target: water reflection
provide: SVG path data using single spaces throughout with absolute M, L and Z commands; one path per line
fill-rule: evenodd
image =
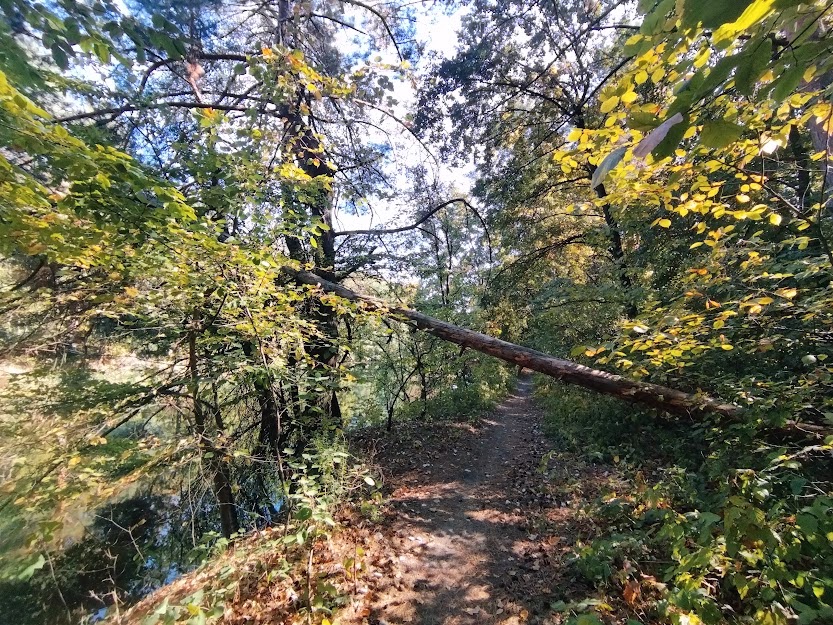
M 177 494 L 160 495 L 145 492 L 95 510 L 82 538 L 68 540 L 64 550 L 52 559 L 52 571 L 46 566 L 28 580 L 0 580 L 0 622 L 18 625 L 43 624 L 95 623 L 107 617 L 117 603 L 122 609 L 194 569 L 209 555 L 220 536 L 215 502 L 211 496 L 194 497 Z M 275 491 L 266 502 L 240 514 L 244 528 L 262 527 L 279 522 L 283 504 L 283 497 Z

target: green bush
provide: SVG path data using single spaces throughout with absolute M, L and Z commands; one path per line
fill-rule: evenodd
M 620 459 L 659 463 L 671 461 L 693 469 L 701 464 L 704 447 L 703 442 L 689 437 L 691 423 L 667 417 L 659 418 L 655 412 L 640 406 L 632 406 L 619 400 L 574 387 L 564 385 L 545 376 L 536 376 L 535 398 L 545 411 L 545 428 L 549 435 L 574 449 L 584 452 L 591 458 L 602 460 Z
M 722 428 L 705 421 L 671 419 L 632 409 L 622 402 L 594 396 L 547 381 L 539 385 L 537 394 L 546 411 L 547 428 L 565 446 L 597 460 L 615 460 L 620 479 L 632 486 L 598 499 L 585 510 L 597 531 L 593 540 L 575 546 L 573 563 L 579 575 L 602 589 L 634 575 L 634 563 L 639 573 L 657 579 L 663 596 L 651 606 L 656 617 L 670 623 L 763 623 L 770 625 L 825 623 L 833 621 L 833 510 L 829 461 L 833 440 L 790 453 L 785 445 L 761 445 L 750 422 Z

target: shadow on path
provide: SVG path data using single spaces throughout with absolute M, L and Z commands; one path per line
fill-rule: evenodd
M 392 475 L 394 488 L 390 501 L 394 510 L 383 534 L 377 534 L 375 586 L 366 600 L 371 610 L 361 619 L 370 624 L 474 625 L 488 623 L 546 623 L 560 568 L 558 539 L 540 539 L 532 522 L 539 521 L 546 498 L 543 478 L 536 469 L 547 448 L 540 421 L 530 399 L 532 384 L 529 377 L 519 380 L 516 391 L 483 420 L 478 432 L 464 430 L 456 439 L 447 441 L 435 458 L 427 452 L 418 459 L 411 459 L 404 470 Z

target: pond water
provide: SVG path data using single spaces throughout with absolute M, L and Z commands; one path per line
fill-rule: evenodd
M 216 504 L 210 493 L 194 498 L 176 494 L 163 495 L 143 493 L 95 510 L 88 517 L 92 519 L 82 537 L 70 541 L 62 553 L 53 558 L 54 575 L 46 566 L 28 580 L 0 580 L 0 624 L 27 625 L 93 623 L 103 621 L 114 609 L 114 602 L 118 600 L 121 610 L 194 569 L 209 555 L 220 536 Z M 284 503 L 282 495 L 272 493 L 265 504 L 249 506 L 249 510 L 241 513 L 241 526 L 246 530 L 263 527 L 279 522 Z

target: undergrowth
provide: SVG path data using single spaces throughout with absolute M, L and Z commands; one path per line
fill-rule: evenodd
M 146 597 L 138 581 L 153 559 L 161 558 L 164 550 L 152 548 L 154 536 L 142 533 L 147 516 L 154 510 L 147 508 L 149 498 L 125 501 L 116 519 L 127 524 L 132 543 L 115 534 L 116 521 L 102 523 L 102 531 L 86 533 L 57 557 L 47 554 L 28 571 L 0 575 L 0 622 L 19 623 L 54 622 L 94 623 L 103 618 L 114 625 L 155 625 L 254 622 L 283 623 L 295 619 L 319 623 L 347 601 L 345 589 L 354 584 L 351 576 L 361 569 L 361 553 L 352 553 L 353 561 L 342 565 L 343 574 L 334 578 L 322 563 L 329 557 L 326 544 L 339 527 L 338 518 L 347 511 L 358 510 L 366 518 L 374 518 L 380 499 L 376 481 L 364 464 L 348 453 L 344 437 L 320 437 L 312 442 L 305 453 L 286 450 L 282 469 L 286 479 L 278 515 L 264 528 L 242 531 L 228 540 L 216 531 L 204 531 L 192 545 L 182 544 L 182 552 L 175 562 L 177 574 L 157 585 L 158 589 Z M 65 606 L 63 615 L 48 608 L 54 603 Z M 283 589 L 279 595 L 269 589 L 273 587 Z
M 405 405 L 399 413 L 399 419 L 408 420 L 419 418 L 429 420 L 441 420 L 451 418 L 463 420 L 475 418 L 493 409 L 506 393 L 506 384 L 500 384 L 493 388 L 487 383 L 478 383 L 455 388 L 449 388 L 440 392 L 423 402 L 418 400 Z
M 343 439 L 335 441 L 322 439 L 312 443 L 309 452 L 290 457 L 285 468 L 289 476 L 283 522 L 234 541 L 219 538 L 204 554 L 202 565 L 194 573 L 149 597 L 123 616 L 115 614 L 111 625 L 150 625 L 184 623 L 195 625 L 212 622 L 235 623 L 282 623 L 286 622 L 329 623 L 328 617 L 347 603 L 350 589 L 363 568 L 361 549 L 357 549 L 339 562 L 333 562 L 328 546 L 329 539 L 339 528 L 338 516 L 347 508 L 359 510 L 371 517 L 379 498 L 375 481 L 366 467 L 348 453 Z
M 454 420 L 475 420 L 491 410 L 514 388 L 516 381 L 513 368 L 501 363 L 484 360 L 470 366 L 468 371 L 455 377 L 449 377 L 448 383 L 438 386 L 425 398 L 403 403 L 396 413 L 395 422 L 417 420 L 431 421 Z
M 634 620 L 679 625 L 746 623 L 777 625 L 833 622 L 833 502 L 831 495 L 830 440 L 811 443 L 761 435 L 752 419 L 731 426 L 719 425 L 704 418 L 670 418 L 539 378 L 536 395 L 546 412 L 547 429 L 560 449 L 581 453 L 589 460 L 612 465 L 620 485 L 587 503 L 583 511 L 592 536 L 573 545 L 573 572 L 596 588 L 599 594 L 588 604 L 596 613 L 582 615 L 584 624 L 606 618 L 617 602 L 627 608 Z

